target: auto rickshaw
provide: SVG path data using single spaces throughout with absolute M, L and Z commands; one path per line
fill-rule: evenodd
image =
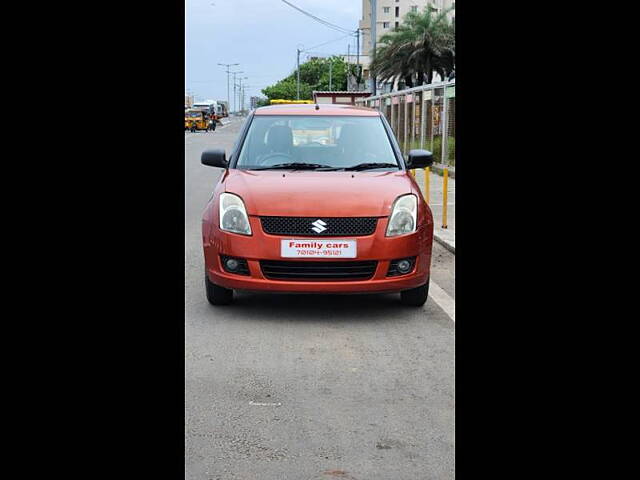
M 205 130 L 205 131 L 209 129 L 209 121 L 205 112 L 193 110 L 187 110 L 185 113 L 185 130 L 189 130 L 192 132 L 199 130 Z

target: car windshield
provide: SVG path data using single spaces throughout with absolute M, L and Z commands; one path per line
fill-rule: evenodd
M 199 118 L 201 117 L 201 113 L 197 112 L 191 112 L 187 115 L 190 117 L 195 118 Z
M 239 155 L 235 168 L 244 169 L 253 169 L 286 168 L 288 164 L 293 164 L 291 168 L 303 168 L 305 164 L 314 164 L 311 168 L 326 169 L 350 169 L 367 164 L 366 169 L 400 169 L 382 121 L 379 117 L 321 116 L 267 116 L 255 115 L 253 119 Z

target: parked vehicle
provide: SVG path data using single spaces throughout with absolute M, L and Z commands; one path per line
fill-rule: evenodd
M 231 304 L 234 290 L 253 290 L 275 292 L 340 293 L 399 292 L 403 304 L 415 306 L 424 305 L 428 295 L 433 234 L 432 214 L 409 170 L 429 166 L 433 163 L 432 153 L 424 150 L 412 150 L 405 161 L 387 121 L 377 110 L 341 105 L 280 105 L 257 108 L 248 116 L 235 148 L 228 160 L 223 149 L 205 150 L 201 158 L 202 164 L 225 169 L 204 212 L 202 228 L 205 263 L 205 284 L 207 300 L 214 305 Z

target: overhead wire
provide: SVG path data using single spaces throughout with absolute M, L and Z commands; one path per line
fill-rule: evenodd
M 286 0 L 280 0 L 284 3 L 307 16 L 328 27 L 341 32 L 346 33 L 353 34 L 353 31 L 344 28 L 324 20 L 300 8 Z
M 343 36 L 314 46 L 307 49 L 302 50 L 300 51 L 307 52 L 314 49 L 343 39 L 347 37 L 352 35 L 354 33 L 350 33 Z

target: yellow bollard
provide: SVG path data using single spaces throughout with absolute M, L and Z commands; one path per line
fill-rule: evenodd
M 445 165 L 443 173 L 443 219 L 442 228 L 445 229 L 447 228 L 447 213 L 448 191 L 448 170 Z
M 426 167 L 424 171 L 425 171 L 425 200 L 427 204 L 429 204 L 430 196 L 430 168 Z

